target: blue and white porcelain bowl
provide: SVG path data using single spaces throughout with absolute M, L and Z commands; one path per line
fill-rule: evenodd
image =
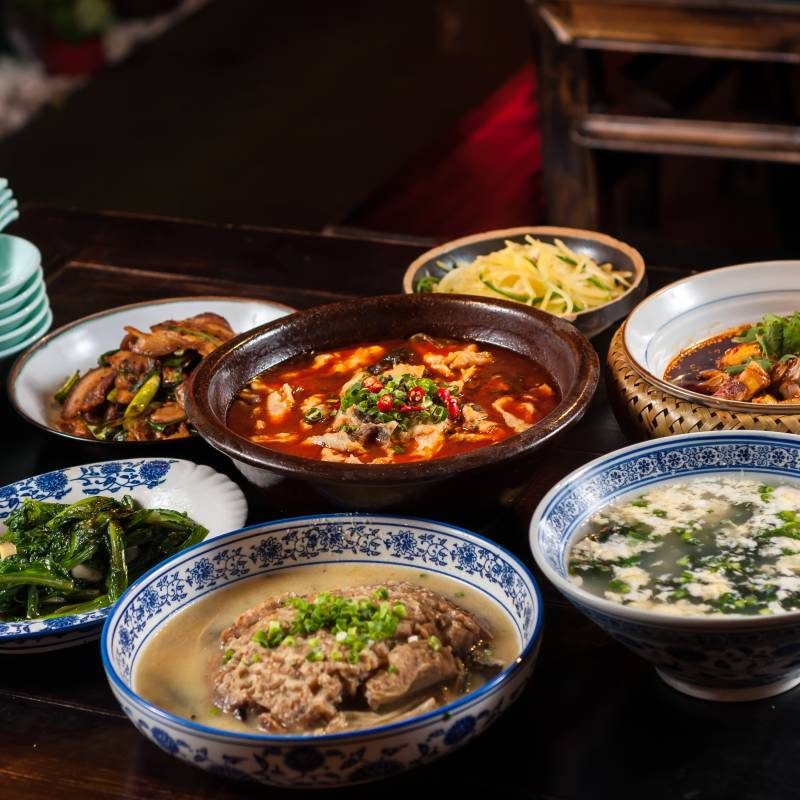
M 247 517 L 247 504 L 241 489 L 226 476 L 206 466 L 179 459 L 139 458 L 121 461 L 109 461 L 73 467 L 41 474 L 0 488 L 0 536 L 6 529 L 3 521 L 27 498 L 50 502 L 73 503 L 86 497 L 101 495 L 119 496 L 130 495 L 145 507 L 167 508 L 185 513 L 209 530 L 208 538 L 242 527 Z M 74 646 L 99 638 L 102 625 L 111 610 L 103 609 L 53 618 L 14 622 L 0 622 L 0 655 L 40 653 Z
M 376 780 L 433 761 L 480 735 L 519 696 L 532 671 L 539 644 L 542 616 L 540 592 L 527 568 L 518 559 L 493 542 L 459 528 L 420 519 L 388 516 L 336 514 L 282 520 L 251 527 L 198 545 L 172 557 L 140 578 L 120 599 L 104 628 L 101 644 L 103 662 L 111 688 L 128 717 L 144 736 L 173 756 L 215 774 L 292 788 L 341 786 Z M 175 614 L 208 594 L 222 591 L 238 581 L 307 564 L 329 564 L 343 561 L 394 564 L 438 572 L 484 593 L 487 601 L 506 614 L 520 635 L 520 653 L 515 662 L 478 690 L 432 712 L 381 727 L 319 736 L 284 736 L 236 733 L 201 725 L 166 712 L 141 698 L 135 688 L 136 669 L 145 646 Z
M 752 431 L 723 431 L 675 436 L 626 447 L 596 459 L 568 475 L 551 489 L 536 509 L 530 527 L 530 542 L 534 557 L 545 575 L 573 604 L 609 634 L 653 664 L 660 675 L 671 687 L 698 698 L 725 701 L 753 700 L 781 693 L 800 683 L 800 611 L 771 616 L 678 616 L 631 608 L 609 601 L 582 589 L 568 578 L 567 566 L 569 550 L 583 522 L 615 498 L 657 483 L 709 473 L 732 473 L 800 481 L 800 437 L 789 434 Z

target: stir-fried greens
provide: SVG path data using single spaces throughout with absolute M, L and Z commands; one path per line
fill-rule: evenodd
M 0 620 L 6 621 L 73 614 L 100 608 L 114 603 L 133 580 L 156 563 L 184 548 L 202 541 L 209 531 L 183 513 L 172 510 L 139 508 L 131 496 L 124 496 L 121 500 L 96 495 L 71 504 L 50 503 L 27 499 L 5 520 L 9 530 L 0 538 Z
M 167 321 L 151 326 L 151 333 L 145 333 L 129 325 L 119 348 L 99 355 L 97 367 L 81 375 L 79 371 L 72 374 L 53 396 L 61 407 L 58 423 L 62 430 L 85 438 L 112 441 L 140 441 L 188 437 L 194 432 L 186 416 L 185 395 L 187 378 L 203 357 L 235 335 L 226 319 L 216 314 L 208 312 L 180 321 Z

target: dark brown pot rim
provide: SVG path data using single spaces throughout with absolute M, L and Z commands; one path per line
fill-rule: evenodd
M 374 297 L 319 306 L 272 322 L 238 336 L 208 355 L 194 373 L 189 395 L 189 414 L 198 433 L 215 448 L 236 461 L 289 476 L 332 483 L 350 482 L 362 484 L 396 485 L 435 480 L 522 457 L 580 419 L 591 401 L 599 381 L 599 358 L 588 340 L 572 325 L 552 315 L 511 302 L 454 294 L 440 295 L 405 294 Z M 446 304 L 465 310 L 478 306 L 513 312 L 523 325 L 530 325 L 532 331 L 541 327 L 533 321 L 543 322 L 570 348 L 575 359 L 577 378 L 572 386 L 562 390 L 562 400 L 550 414 L 526 431 L 495 444 L 459 455 L 417 462 L 383 465 L 353 465 L 302 458 L 263 447 L 232 431 L 209 402 L 210 386 L 232 352 L 245 350 L 277 329 L 309 322 L 323 324 L 326 318 L 342 313 L 365 314 L 384 306 L 387 302 L 401 309 L 415 304 L 430 305 L 433 309 Z

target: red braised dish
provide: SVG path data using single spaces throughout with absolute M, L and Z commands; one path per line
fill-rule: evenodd
M 313 352 L 265 371 L 239 392 L 229 410 L 228 425 L 234 432 L 264 447 L 311 459 L 336 462 L 372 464 L 402 463 L 452 456 L 493 444 L 526 430 L 550 413 L 560 400 L 557 384 L 541 366 L 522 356 L 497 346 L 453 340 L 434 339 L 419 333 L 407 340 L 394 339 L 323 352 Z

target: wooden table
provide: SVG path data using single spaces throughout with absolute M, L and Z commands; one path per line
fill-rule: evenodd
M 428 796 L 428 792 L 454 797 L 554 798 L 698 798 L 795 797 L 800 784 L 799 729 L 790 722 L 800 700 L 798 691 L 766 701 L 741 704 L 714 704 L 686 698 L 662 684 L 655 672 L 577 612 L 540 577 L 546 607 L 543 643 L 535 674 L 519 702 L 485 735 L 449 758 L 385 782 L 328 794 L 348 798 Z M 169 220 L 29 209 L 13 231 L 40 244 L 57 325 L 94 311 L 127 302 L 188 294 L 235 294 L 270 298 L 302 308 L 351 295 L 393 292 L 399 287 L 403 268 L 422 248 L 384 239 L 359 239 L 239 227 L 216 227 Z M 0 671 L 0 799 L 77 798 L 176 798 L 253 798 L 296 794 L 218 779 L 173 759 L 145 740 L 129 723 L 108 691 L 96 643 L 47 655 L 2 657 Z M 528 487 L 508 504 L 468 515 L 451 508 L 438 508 L 438 519 L 462 524 L 495 538 L 532 566 L 527 541 L 527 522 L 540 497 L 560 477 L 590 459 L 627 443 L 612 416 L 602 386 L 585 419 L 544 452 Z M 50 469 L 109 458 L 107 451 L 59 440 L 19 420 L 4 399 L 0 407 L 4 439 L 0 455 L 0 485 Z M 330 510 L 328 502 L 286 481 L 279 495 L 259 499 L 249 492 L 250 522 Z M 243 481 L 224 458 L 199 442 L 191 455 Z M 681 274 L 651 268 L 651 285 L 658 287 Z M 594 342 L 604 357 L 609 337 Z

